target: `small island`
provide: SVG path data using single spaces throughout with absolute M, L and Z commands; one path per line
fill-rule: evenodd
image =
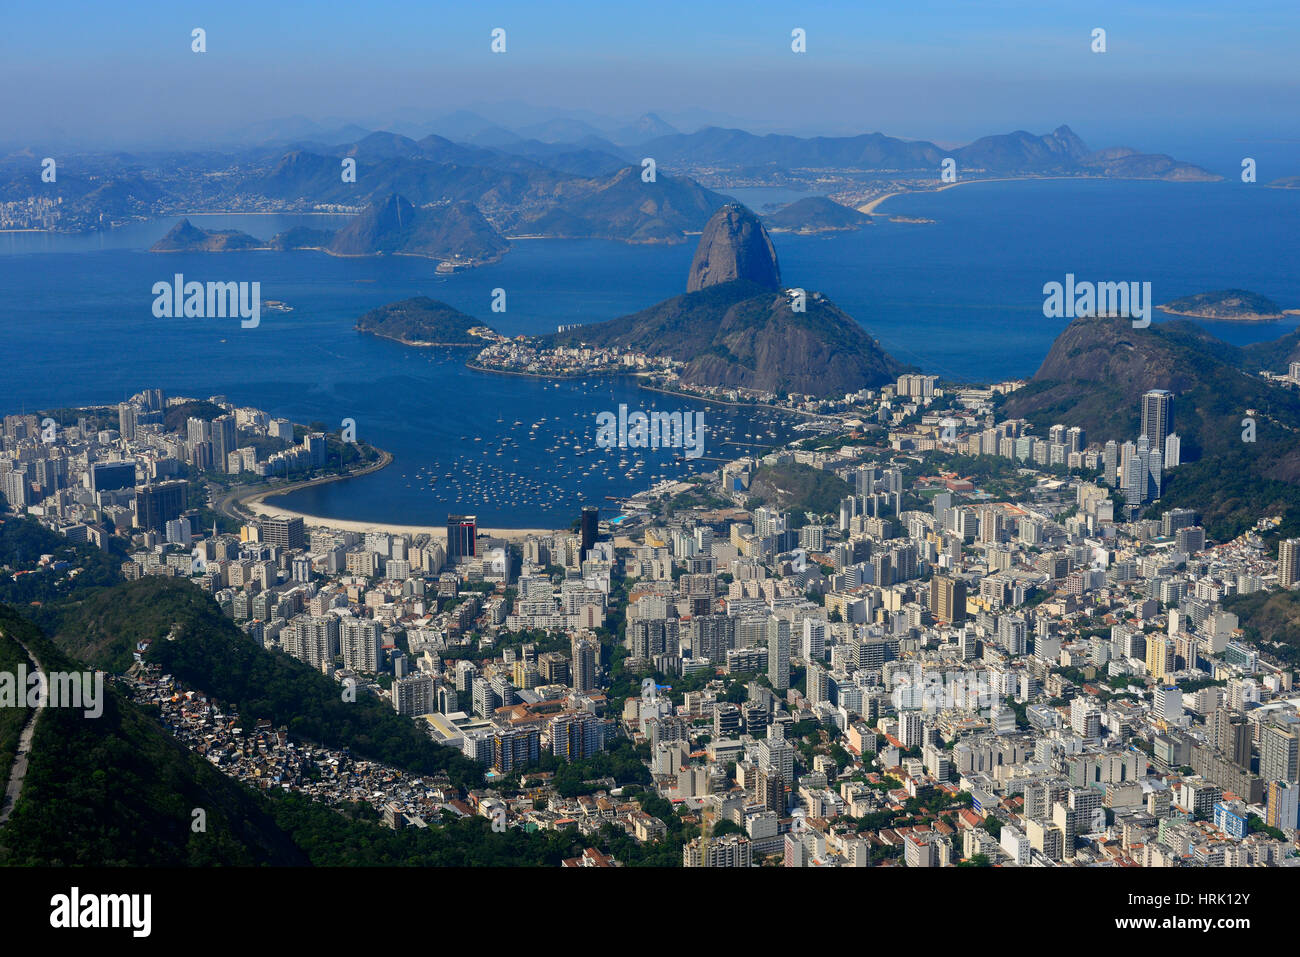
M 424 296 L 420 296 L 388 304 L 367 312 L 356 321 L 355 327 L 358 331 L 394 340 L 406 345 L 423 347 L 444 346 L 448 347 L 483 346 L 499 337 L 475 318 L 459 311 L 447 304 Z
M 195 226 L 187 219 L 182 219 L 164 236 L 150 248 L 150 252 L 209 252 L 242 251 L 265 248 L 265 242 L 239 230 L 206 230 Z
M 1183 297 L 1157 307 L 1163 312 L 1173 315 L 1219 321 L 1270 321 L 1283 318 L 1285 313 L 1277 304 L 1263 296 L 1242 289 L 1229 289 Z
M 786 205 L 763 217 L 763 222 L 770 233 L 791 232 L 806 234 L 855 230 L 871 224 L 871 217 L 863 213 L 824 197 L 807 197 Z

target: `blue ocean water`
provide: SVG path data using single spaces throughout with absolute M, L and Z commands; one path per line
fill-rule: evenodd
M 790 436 L 793 418 L 647 393 L 625 379 L 557 382 L 468 371 L 462 351 L 414 349 L 354 332 L 355 317 L 376 306 L 415 294 L 441 299 L 509 334 L 549 332 L 559 324 L 595 322 L 644 308 L 683 290 L 694 246 L 634 246 L 602 241 L 520 240 L 500 263 L 449 277 L 436 276 L 433 263 L 415 258 L 339 259 L 316 253 L 149 254 L 146 249 L 175 223 L 169 219 L 90 236 L 0 234 L 0 327 L 10 368 L 0 383 L 0 409 L 7 411 L 117 401 L 147 386 L 187 395 L 219 394 L 302 422 L 356 419 L 359 436 L 395 453 L 395 463 L 377 474 L 287 495 L 280 504 L 314 514 L 376 522 L 437 525 L 449 511 L 475 511 L 484 527 L 567 526 L 581 505 L 644 488 L 652 476 L 716 466 L 709 458 L 678 464 L 669 451 L 595 449 L 596 413 L 628 409 L 703 410 L 706 418 L 706 457 L 727 458 Z M 1300 307 L 1296 227 L 1300 222 L 1300 193 L 1255 185 L 1045 180 L 964 185 L 941 193 L 895 197 L 880 208 L 887 214 L 936 220 L 933 224 L 878 223 L 857 233 L 775 237 L 785 283 L 821 291 L 861 322 L 896 356 L 949 379 L 975 382 L 1032 375 L 1066 321 L 1042 317 L 1042 285 L 1073 272 L 1078 279 L 1151 281 L 1156 303 L 1196 292 L 1239 286 L 1268 296 L 1286 308 Z M 241 329 L 237 319 L 157 319 L 152 314 L 152 285 L 178 272 L 193 280 L 260 281 L 262 298 L 283 300 L 295 308 L 289 313 L 264 312 L 258 329 Z M 294 224 L 328 225 L 320 216 L 195 216 L 207 228 L 240 228 L 263 238 Z M 1211 323 L 1211 331 L 1234 344 L 1277 337 L 1297 325 L 1292 319 L 1262 324 Z M 490 312 L 492 289 L 506 289 L 507 312 Z

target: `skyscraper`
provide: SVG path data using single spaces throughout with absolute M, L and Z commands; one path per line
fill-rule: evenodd
M 476 556 L 476 516 L 470 515 L 449 515 L 447 522 L 447 550 L 446 555 L 448 563 L 453 563 L 463 558 Z
M 236 422 L 233 415 L 222 415 L 213 419 L 211 423 L 211 432 L 213 467 L 217 472 L 227 472 L 229 454 L 235 450 L 237 445 L 237 437 Z
M 589 552 L 596 540 L 598 529 L 598 521 L 599 509 L 595 506 L 584 506 L 582 510 L 580 527 L 581 545 L 580 560 L 586 560 Z
M 136 409 L 131 403 L 123 402 L 118 405 L 119 419 L 119 433 L 124 440 L 131 440 L 135 439 L 136 421 Z
M 1300 722 L 1294 720 L 1285 726 L 1275 724 L 1264 727 L 1260 741 L 1260 776 L 1266 781 L 1282 781 L 1290 783 L 1297 783 L 1300 772 L 1300 738 L 1297 738 L 1297 726 Z
M 946 622 L 953 623 L 964 621 L 966 617 L 966 584 L 950 577 L 935 575 L 931 582 L 931 611 L 936 618 Z
M 166 523 L 179 517 L 187 505 L 188 487 L 185 481 L 171 481 L 156 484 L 142 486 L 136 489 L 134 499 L 137 526 L 143 529 L 161 532 L 165 530 Z
M 790 622 L 786 619 L 773 617 L 768 621 L 768 677 L 773 689 L 780 692 L 787 691 L 790 683 Z
M 1181 461 L 1181 439 L 1177 432 L 1170 432 L 1166 438 L 1164 448 L 1164 467 L 1166 470 L 1174 468 L 1180 465 Z
M 1280 541 L 1279 548 L 1278 579 L 1282 587 L 1290 588 L 1300 580 L 1300 537 Z
M 1172 405 L 1173 394 L 1168 390 L 1154 389 L 1144 393 L 1141 402 L 1141 420 L 1140 435 L 1147 436 L 1150 448 L 1163 450 L 1166 439 L 1171 430 L 1173 410 Z
M 573 676 L 572 685 L 574 690 L 580 692 L 593 690 L 596 686 L 596 671 L 599 658 L 599 647 L 596 642 L 584 639 L 578 639 L 572 643 L 572 672 Z

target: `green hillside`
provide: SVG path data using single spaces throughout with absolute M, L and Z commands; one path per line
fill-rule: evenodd
M 154 640 L 147 659 L 186 684 L 230 706 L 248 721 L 267 719 L 277 726 L 285 725 L 293 735 L 422 774 L 446 771 L 454 784 L 471 787 L 481 782 L 482 767 L 455 750 L 437 745 L 408 718 L 403 718 L 372 695 L 359 691 L 354 702 L 344 702 L 340 684 L 283 653 L 264 650 L 239 630 L 210 597 L 186 580 L 146 578 L 99 592 L 65 616 L 54 639 L 59 646 L 97 666 L 119 671 L 127 663 L 137 640 L 147 638 Z

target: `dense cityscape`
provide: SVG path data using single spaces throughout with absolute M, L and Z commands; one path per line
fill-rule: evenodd
M 424 827 L 442 814 L 488 817 L 496 827 L 572 831 L 590 842 L 579 866 L 621 865 L 602 837 L 611 825 L 640 847 L 671 844 L 684 866 L 1235 865 L 1295 863 L 1300 725 L 1291 648 L 1249 641 L 1225 601 L 1300 583 L 1300 539 L 1283 540 L 1272 558 L 1263 540 L 1278 520 L 1266 516 L 1232 541 L 1210 541 L 1193 508 L 1159 509 L 1162 480 L 1179 465 L 1178 397 L 1163 389 L 1143 395 L 1136 441 L 1090 445 L 1082 429 L 1060 423 L 1038 437 L 1024 420 L 998 419 L 994 399 L 1023 385 L 945 388 L 935 376 L 906 374 L 891 386 L 847 396 L 816 437 L 636 494 L 614 516 L 585 507 L 571 530 L 503 537 L 478 532 L 474 516 L 449 515 L 445 535 L 343 531 L 273 512 L 235 522 L 208 509 L 206 480 L 312 474 L 326 464 L 327 437 L 219 396 L 194 400 L 147 389 L 115 409 L 81 409 L 55 419 L 7 415 L 0 469 L 9 509 L 72 541 L 123 551 L 122 577 L 187 578 L 264 651 L 293 657 L 356 695 L 373 695 L 444 748 L 458 750 L 481 767 L 481 785 L 464 788 L 313 744 L 186 686 L 148 660 L 152 637 L 138 641 L 126 683 L 136 700 L 158 705 L 168 729 L 224 773 L 252 787 L 300 791 L 323 803 L 367 802 L 390 828 Z M 756 483 L 771 476 L 812 493 L 756 505 Z M 47 554 L 28 573 L 56 577 L 77 571 Z M 591 775 L 555 784 L 564 763 Z
M 237 952 L 258 939 L 310 949 L 445 944 L 451 926 L 620 946 L 688 938 L 726 949 L 768 945 L 774 926 L 846 927 L 863 947 L 916 948 L 919 931 L 964 948 L 999 931 L 1065 948 L 1224 945 L 1285 936 L 1300 858 L 1300 189 L 1300 9 L 1274 3 L 816 5 L 690 4 L 331 4 L 13 6 L 7 10 L 0 154 L 0 319 L 8 368 L 0 380 L 0 923 L 13 950 L 129 942 Z

